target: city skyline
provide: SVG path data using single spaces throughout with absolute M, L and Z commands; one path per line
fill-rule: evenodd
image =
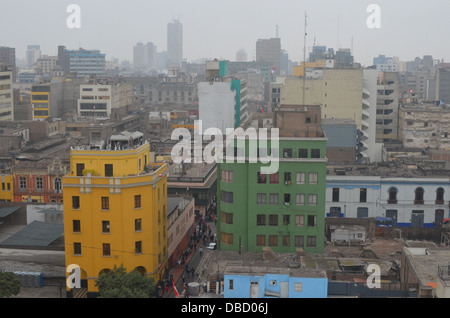
M 19 2 L 8 2 L 1 5 L 2 11 L 10 13 L 0 22 L 0 26 L 10 31 L 3 35 L 1 45 L 16 48 L 16 58 L 24 59 L 27 45 L 36 44 L 41 46 L 42 54 L 56 55 L 58 45 L 64 45 L 68 48 L 98 49 L 107 55 L 107 60 L 115 59 L 133 61 L 133 46 L 138 42 L 153 42 L 161 52 L 167 50 L 167 24 L 177 19 L 183 24 L 183 58 L 189 62 L 201 58 L 235 60 L 236 52 L 244 48 L 250 61 L 256 58 L 256 40 L 275 37 L 279 33 L 282 49 L 287 51 L 292 61 L 300 63 L 303 59 L 305 11 L 308 15 L 306 48 L 309 52 L 315 44 L 336 49 L 351 48 L 356 61 L 365 66 L 372 65 L 372 59 L 380 54 L 399 57 L 403 61 L 413 60 L 417 56 L 430 55 L 439 60 L 450 61 L 450 50 L 445 42 L 439 40 L 440 30 L 450 27 L 445 15 L 446 9 L 450 9 L 450 3 L 439 0 L 388 1 L 384 0 L 362 1 L 341 0 L 337 1 L 321 0 L 313 2 L 284 0 L 280 3 L 248 0 L 244 2 L 232 0 L 219 4 L 203 0 L 183 1 L 177 0 L 163 1 L 132 1 L 126 2 L 98 0 L 94 3 L 83 0 L 75 1 L 81 9 L 81 29 L 69 29 L 65 23 L 70 14 L 66 10 L 71 1 L 60 1 L 56 4 L 48 0 L 32 1 L 27 0 Z M 380 28 L 370 29 L 366 23 L 372 12 L 367 10 L 370 4 L 377 4 L 380 8 Z M 17 16 L 22 18 L 18 24 Z

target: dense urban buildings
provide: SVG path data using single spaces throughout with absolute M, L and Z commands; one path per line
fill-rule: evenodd
M 193 27 L 174 18 L 157 31 L 165 43 L 159 43 L 149 30 L 128 44 L 128 60 L 116 57 L 117 52 L 95 44 L 96 50 L 81 48 L 70 50 L 61 44 L 48 51 L 38 44 L 12 48 L 8 42 L 0 45 L 0 270 L 31 270 L 42 273 L 44 287 L 55 288 L 57 297 L 99 297 L 96 278 L 120 265 L 155 280 L 157 297 L 175 297 L 174 285 L 182 297 L 263 298 L 391 297 L 447 297 L 450 293 L 448 268 L 450 180 L 450 63 L 425 55 L 406 60 L 379 52 L 364 66 L 352 49 L 339 46 L 333 48 L 308 38 L 303 55 L 283 48 L 277 27 L 276 37 L 256 38 L 231 48 L 233 61 L 207 51 L 192 59 L 186 41 L 192 41 Z M 69 263 L 80 266 L 81 289 L 66 285 Z M 379 265 L 382 287 L 375 289 L 368 287 L 368 265 Z M 214 35 L 239 41 L 237 34 Z M 189 160 L 200 152 L 202 161 Z M 45 43 L 44 39 L 34 38 L 33 43 Z M 44 264 L 34 262 L 37 253 Z

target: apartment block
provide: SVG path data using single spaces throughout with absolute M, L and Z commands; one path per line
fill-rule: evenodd
M 378 82 L 378 87 L 376 117 L 376 142 L 388 142 L 396 140 L 399 138 L 398 131 L 399 98 L 399 72 L 380 72 Z
M 257 150 L 249 148 L 249 140 L 244 137 L 245 162 L 240 163 L 227 161 L 218 165 L 217 211 L 218 215 L 218 244 L 220 250 L 239 251 L 241 247 L 246 251 L 259 252 L 265 247 L 269 247 L 276 252 L 292 253 L 301 248 L 308 252 L 319 253 L 323 251 L 326 165 L 326 139 L 320 124 L 320 106 L 308 106 L 284 105 L 275 111 L 272 118 L 273 127 L 279 129 L 279 145 L 278 149 L 279 167 L 277 173 L 269 174 L 261 173 L 262 162 L 250 160 L 258 156 Z M 238 150 L 240 141 L 236 137 L 234 145 Z M 248 124 L 252 122 L 250 117 Z
M 160 280 L 167 266 L 168 255 L 167 236 L 167 164 L 153 164 L 149 162 L 150 154 L 150 144 L 142 140 L 141 133 L 125 144 L 120 137 L 111 136 L 109 147 L 101 150 L 80 149 L 72 150 L 70 156 L 70 172 L 63 178 L 64 194 L 64 227 L 66 250 L 66 264 L 77 264 L 81 270 L 81 287 L 87 290 L 87 297 L 95 296 L 99 292 L 94 282 L 100 274 L 122 264 L 128 271 L 137 270 L 146 276 L 153 277 L 156 281 Z M 68 298 L 73 296 L 73 290 L 67 289 Z

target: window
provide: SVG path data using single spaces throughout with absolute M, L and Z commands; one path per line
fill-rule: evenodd
M 436 204 L 444 204 L 444 189 L 442 188 L 438 188 L 436 192 Z
M 289 205 L 290 203 L 290 194 L 284 194 L 284 203 L 285 205 Z
M 135 254 L 141 254 L 142 252 L 142 241 L 136 241 L 135 244 Z
M 104 210 L 109 210 L 109 197 L 101 197 L 101 209 Z
M 63 193 L 61 192 L 62 188 L 62 183 L 61 178 L 55 178 L 54 181 L 54 188 L 56 191 L 56 193 Z
M 270 184 L 278 184 L 279 182 L 279 173 L 277 172 L 278 173 L 272 174 L 270 176 Z
M 262 174 L 259 172 L 257 172 L 257 183 L 260 184 L 265 184 L 266 182 L 266 174 Z
M 299 158 L 308 158 L 308 149 L 299 149 Z
M 300 226 L 304 226 L 304 215 L 296 215 L 295 218 L 295 226 L 300 227 Z
M 113 177 L 113 165 L 111 164 L 105 164 L 105 177 Z
M 80 209 L 80 200 L 79 196 L 72 196 L 72 209 Z
M 138 232 L 136 231 L 141 231 L 142 229 L 142 221 L 139 217 L 139 219 L 135 219 L 135 231 Z
M 111 256 L 111 251 L 110 244 L 108 243 L 103 243 L 103 256 Z
M 271 193 L 270 196 L 270 205 L 278 205 L 279 201 L 279 197 L 278 193 Z
M 26 189 L 27 187 L 27 182 L 26 177 L 20 177 L 19 179 L 20 189 Z
M 287 148 L 283 149 L 283 158 L 292 158 L 292 149 L 288 149 Z
M 296 194 L 296 205 L 301 206 L 303 206 L 305 203 L 305 194 Z
M 391 187 L 389 190 L 389 195 L 388 204 L 397 204 L 397 192 L 398 192 L 396 188 L 395 187 Z
M 257 226 L 265 226 L 266 224 L 266 215 L 260 214 L 258 214 L 257 217 Z
M 316 237 L 314 236 L 307 236 L 307 247 L 316 247 Z
M 258 205 L 262 205 L 266 204 L 266 194 L 264 193 L 258 193 L 257 196 L 257 203 Z
M 308 197 L 308 205 L 311 206 L 316 206 L 317 204 L 317 194 L 309 194 Z
M 290 246 L 290 236 L 288 235 L 283 235 L 282 238 L 282 245 L 285 246 Z
M 269 215 L 269 226 L 278 226 L 278 215 Z
M 296 175 L 296 183 L 299 184 L 305 184 L 305 182 L 306 174 L 303 172 L 297 172 Z
M 231 279 L 229 281 L 229 290 L 234 290 L 234 281 L 235 280 Z
M 136 208 L 140 208 L 141 206 L 141 195 L 135 195 L 134 198 L 134 207 Z
M 79 233 L 80 231 L 81 233 L 81 229 L 80 220 L 73 220 L 73 232 Z
M 290 223 L 290 215 L 283 215 L 283 225 L 289 225 Z
M 337 188 L 333 188 L 332 191 L 332 202 L 339 202 L 339 193 L 340 191 L 339 190 L 341 189 Z
M 341 217 L 341 207 L 330 207 L 330 217 Z
M 42 177 L 38 177 L 37 179 L 36 177 L 36 189 L 38 190 L 42 190 L 43 188 L 43 181 Z
M 221 201 L 227 203 L 233 203 L 233 192 L 222 191 L 221 194 Z
M 278 236 L 276 235 L 269 235 L 269 246 L 278 246 Z
M 227 244 L 232 245 L 233 243 L 233 234 L 231 233 L 221 232 L 221 241 L 223 244 Z
M 295 247 L 302 247 L 303 249 L 304 245 L 304 236 L 296 236 L 295 235 L 294 240 Z
M 296 282 L 294 284 L 294 292 L 302 292 L 302 283 Z
M 415 197 L 414 204 L 424 204 L 424 189 L 420 187 L 415 190 Z
M 102 221 L 102 233 L 110 233 L 110 222 L 108 221 Z
M 367 202 L 367 188 L 360 188 L 360 202 L 363 203 Z
M 308 221 L 308 227 L 315 227 L 317 224 L 317 216 L 313 215 L 308 215 L 307 219 Z
M 311 158 L 320 158 L 320 149 L 311 149 Z
M 76 164 L 76 170 L 77 174 L 75 175 L 79 176 L 83 176 L 84 164 Z
M 233 183 L 234 181 L 234 171 L 232 171 L 222 170 L 221 173 L 222 182 L 229 183 Z
M 289 172 L 285 172 L 284 175 L 284 181 L 286 185 L 290 185 L 291 183 L 291 173 Z
M 317 184 L 318 182 L 318 173 L 309 173 L 308 177 L 309 179 L 309 184 Z
M 265 246 L 266 244 L 266 236 L 264 235 L 257 235 L 256 238 L 256 245 L 259 246 Z
M 221 222 L 227 224 L 233 224 L 233 213 L 223 212 L 221 212 Z
M 73 246 L 74 248 L 74 255 L 80 255 L 82 254 L 81 243 L 77 242 L 75 242 Z

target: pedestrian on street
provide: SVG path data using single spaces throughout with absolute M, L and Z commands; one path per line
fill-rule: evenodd
M 200 256 L 201 258 L 203 253 L 203 248 L 201 247 L 199 248 Z

